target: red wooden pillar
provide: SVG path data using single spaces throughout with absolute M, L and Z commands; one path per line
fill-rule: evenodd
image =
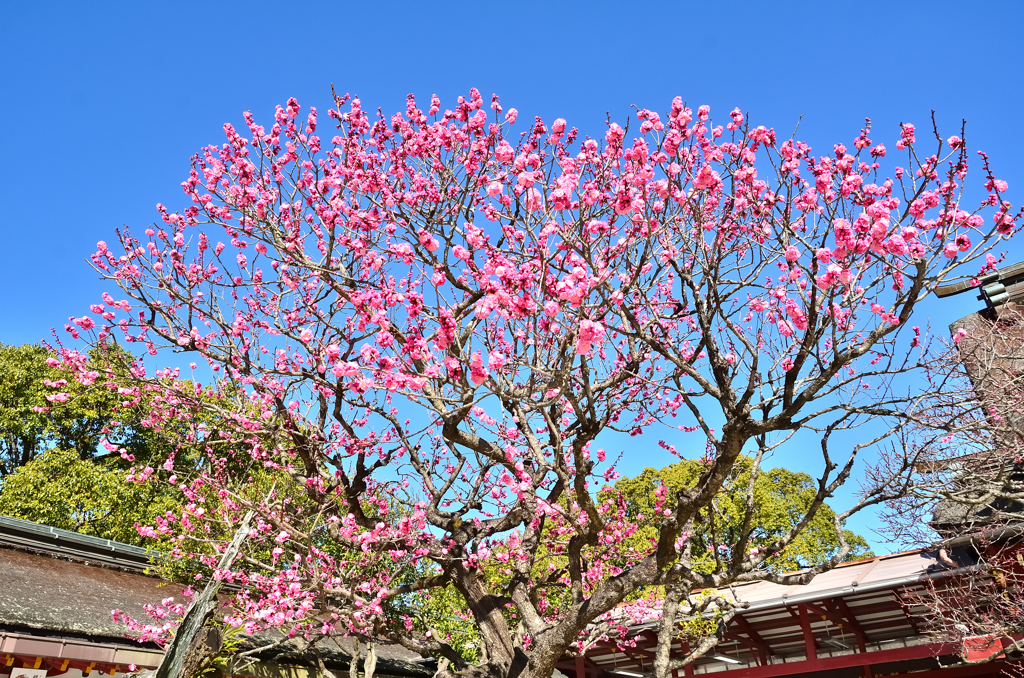
M 815 641 L 811 627 L 807 607 L 802 604 L 798 605 L 800 622 L 803 632 L 807 661 L 813 661 L 817 659 Z
M 834 599 L 834 604 L 845 619 L 846 623 L 854 635 L 859 653 L 863 654 L 867 654 L 867 638 L 866 634 L 857 622 L 855 617 L 846 604 L 841 598 Z M 862 678 L 874 678 L 873 668 L 869 665 L 862 666 Z M 840 624 L 841 629 L 844 625 Z
M 735 620 L 739 628 L 749 639 L 749 645 L 756 651 L 758 663 L 761 667 L 768 665 L 768 652 L 767 645 L 746 620 L 743 616 L 736 616 Z
M 586 678 L 586 673 L 584 659 L 585 658 L 581 655 L 575 657 L 575 668 L 576 678 Z
M 692 678 L 694 674 L 693 662 L 689 662 L 683 668 L 683 673 L 686 678 Z M 680 641 L 680 645 L 684 659 L 690 652 L 688 641 L 683 637 Z
M 863 654 L 867 653 L 865 638 L 863 632 L 856 636 L 857 643 L 859 652 Z M 871 665 L 866 665 L 862 667 L 862 678 L 874 678 L 873 669 Z

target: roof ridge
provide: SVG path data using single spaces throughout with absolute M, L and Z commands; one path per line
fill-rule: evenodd
M 31 549 L 72 558 L 139 570 L 146 568 L 161 554 L 157 551 L 112 540 L 54 527 L 10 516 L 0 515 L 0 545 Z

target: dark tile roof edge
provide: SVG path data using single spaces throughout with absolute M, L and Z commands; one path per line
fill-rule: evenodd
M 0 545 L 47 553 L 75 560 L 122 568 L 140 572 L 148 568 L 158 553 L 143 548 L 110 540 L 52 527 L 13 517 L 0 515 Z

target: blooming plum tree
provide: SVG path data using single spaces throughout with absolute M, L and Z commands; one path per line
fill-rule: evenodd
M 563 119 L 524 121 L 474 90 L 449 111 L 434 96 L 425 112 L 411 95 L 402 113 L 371 116 L 356 97 L 337 96 L 328 114 L 337 130 L 322 138 L 319 113 L 290 100 L 266 128 L 247 112 L 245 132 L 225 124 L 226 142 L 200 151 L 182 188 L 193 203 L 179 212 L 158 204 L 160 221 L 140 234 L 120 230 L 116 249 L 99 242 L 93 266 L 121 289 L 66 326 L 76 338 L 194 354 L 216 374 L 212 386 L 177 383 L 178 369 L 133 372 L 139 385 L 153 392 L 148 426 L 159 429 L 206 412 L 220 422 L 216 429 L 195 424 L 179 444 L 202 450 L 203 465 L 165 461 L 185 499 L 183 511 L 142 530 L 149 534 L 231 534 L 223 528 L 251 509 L 258 518 L 249 546 L 270 553 L 265 560 L 248 555 L 219 575 L 240 586 L 228 620 L 255 632 L 275 627 L 310 641 L 337 635 L 400 643 L 465 676 L 548 676 L 560 658 L 623 631 L 631 620 L 661 618 L 656 675 L 665 678 L 681 664 L 669 654 L 679 615 L 723 601 L 689 593 L 755 579 L 799 583 L 843 560 L 849 550 L 841 524 L 854 511 L 904 492 L 906 477 L 897 470 L 833 519 L 839 546 L 831 557 L 800 574 L 782 574 L 763 564 L 795 541 L 851 473 L 856 456 L 913 416 L 918 394 L 897 380 L 931 360 L 929 337 L 909 322 L 919 303 L 939 282 L 996 266 L 992 248 L 1013 232 L 1017 218 L 984 159 L 985 193 L 973 208 L 964 197 L 968 155 L 960 135 L 921 151 L 913 124 L 903 124 L 895 145 L 905 160 L 885 176 L 886 147 L 871 141 L 869 123 L 852 142 L 815 157 L 808 145 L 749 122 L 738 108 L 716 125 L 705 105 L 694 112 L 677 97 L 666 114 L 637 109 L 633 129 L 611 122 L 597 139 L 582 135 Z M 755 483 L 764 460 L 801 430 L 814 434 L 822 465 L 804 516 L 769 544 L 752 548 Z M 619 475 L 609 448 L 617 431 L 705 465 L 688 487 L 659 489 L 652 516 L 632 515 L 621 496 L 598 490 Z M 688 539 L 742 459 L 750 482 L 735 543 L 719 546 L 712 568 Z M 417 596 L 454 590 L 463 600 L 481 645 L 469 660 L 416 611 Z M 864 440 L 838 445 L 842 432 L 868 421 L 883 422 Z M 245 489 L 251 468 L 276 477 L 257 494 Z M 643 525 L 656 534 L 639 550 L 629 538 Z M 696 657 L 716 642 L 709 636 L 693 646 Z M 65 362 L 74 367 L 81 355 L 66 350 Z

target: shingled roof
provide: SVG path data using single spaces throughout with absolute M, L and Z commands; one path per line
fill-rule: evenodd
M 113 621 L 112 610 L 117 607 L 136 618 L 147 618 L 143 606 L 170 596 L 180 596 L 181 587 L 164 583 L 159 579 L 121 570 L 75 562 L 57 556 L 0 548 L 0 570 L 3 574 L 3 584 L 0 588 L 0 623 L 40 630 L 80 634 L 111 639 L 122 639 L 128 630 L 125 625 Z

